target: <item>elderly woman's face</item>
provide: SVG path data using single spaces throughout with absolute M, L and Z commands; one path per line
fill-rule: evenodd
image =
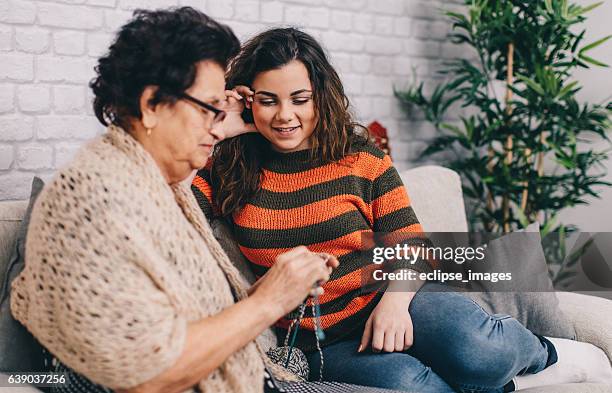
M 180 99 L 173 105 L 163 105 L 156 110 L 156 125 L 150 136 L 151 147 L 154 151 L 154 157 L 170 182 L 183 181 L 195 170 L 204 167 L 211 153 L 214 144 L 222 137 L 222 133 L 215 128 L 221 125 L 215 121 L 215 114 L 186 99 Z M 185 93 L 196 99 L 220 109 L 225 105 L 225 88 L 224 69 L 215 62 L 203 61 L 197 64 L 197 75 L 193 84 Z

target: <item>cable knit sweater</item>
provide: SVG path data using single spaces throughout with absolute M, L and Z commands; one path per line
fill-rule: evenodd
M 147 381 L 173 365 L 183 351 L 188 323 L 213 315 L 234 303 L 233 292 L 239 299 L 246 296 L 245 284 L 215 239 L 188 185 L 169 186 L 151 156 L 129 134 L 116 127 L 109 127 L 108 132 L 83 148 L 71 164 L 61 170 L 41 194 L 34 207 L 26 245 L 26 268 L 12 285 L 11 307 L 14 316 L 28 328 L 37 339 L 65 364 L 96 382 L 111 388 L 128 388 Z M 233 354 L 215 371 L 198 384 L 201 392 L 254 392 L 263 390 L 264 354 L 253 341 Z

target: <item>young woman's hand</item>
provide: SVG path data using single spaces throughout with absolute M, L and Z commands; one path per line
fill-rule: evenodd
M 240 96 L 244 98 L 247 107 L 251 107 L 250 106 L 253 101 L 254 96 L 254 92 L 247 86 L 241 85 L 237 85 L 233 90 L 237 92 Z
M 237 88 L 225 91 L 226 99 L 226 103 L 224 109 L 226 113 L 226 117 L 223 121 L 222 126 L 224 138 L 229 138 L 250 132 L 257 132 L 255 125 L 251 123 L 245 123 L 241 116 L 245 106 L 245 100 L 247 100 L 249 96 L 252 96 L 252 92 L 247 87 L 239 86 Z
M 386 292 L 381 299 L 370 315 L 366 323 L 364 331 L 358 351 L 361 352 L 367 348 L 371 340 L 371 347 L 374 352 L 399 352 L 407 350 L 413 344 L 413 327 L 411 318 L 408 311 L 409 305 L 412 298 L 410 294 L 403 292 Z
M 335 257 L 329 254 L 311 252 L 305 246 L 300 246 L 278 256 L 274 264 L 260 280 L 252 287 L 252 297 L 257 297 L 272 308 L 272 312 L 280 318 L 296 308 L 311 292 L 315 288 L 328 280 L 333 268 L 337 267 L 339 263 Z

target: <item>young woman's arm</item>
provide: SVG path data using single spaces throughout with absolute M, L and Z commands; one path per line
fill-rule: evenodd
M 245 107 L 245 102 L 252 93 L 247 87 L 239 86 L 234 89 L 225 91 L 226 97 L 226 101 L 223 108 L 226 113 L 226 117 L 220 127 L 221 129 L 222 139 L 231 138 L 247 133 L 254 132 L 258 132 L 254 124 L 245 123 L 242 119 L 241 114 Z M 191 181 L 191 188 L 201 209 L 209 220 L 218 217 L 219 211 L 215 205 L 214 200 L 214 191 L 211 184 L 210 177 L 210 173 L 212 166 L 212 159 L 209 159 L 205 168 L 199 169 Z
M 208 220 L 212 220 L 214 218 L 219 216 L 219 211 L 216 207 L 214 201 L 214 191 L 210 179 L 210 175 L 212 160 L 209 160 L 207 166 L 197 171 L 191 182 L 191 189 L 201 209 Z
M 378 352 L 383 351 L 388 352 L 403 351 L 409 348 L 413 343 L 412 323 L 408 310 L 411 301 L 415 294 L 425 282 L 421 280 L 407 281 L 391 281 L 385 293 L 367 320 L 358 351 L 361 352 L 371 344 L 372 350 Z M 373 228 L 375 232 L 396 233 L 401 235 L 390 237 L 395 241 L 402 241 L 401 233 L 406 233 L 406 244 L 419 244 L 424 238 L 423 230 L 410 204 L 410 200 L 399 175 L 388 155 L 385 155 L 377 171 L 377 176 L 373 182 L 372 193 L 372 214 L 374 222 Z M 411 269 L 419 272 L 430 271 L 431 267 L 428 261 L 419 259 L 415 261 L 402 260 L 389 262 L 396 271 Z

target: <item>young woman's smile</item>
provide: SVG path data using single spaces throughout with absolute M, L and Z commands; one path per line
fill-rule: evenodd
M 297 131 L 300 127 L 298 124 L 297 126 L 289 127 L 272 127 L 275 131 L 279 132 L 281 135 L 288 136 L 292 135 L 295 131 Z

